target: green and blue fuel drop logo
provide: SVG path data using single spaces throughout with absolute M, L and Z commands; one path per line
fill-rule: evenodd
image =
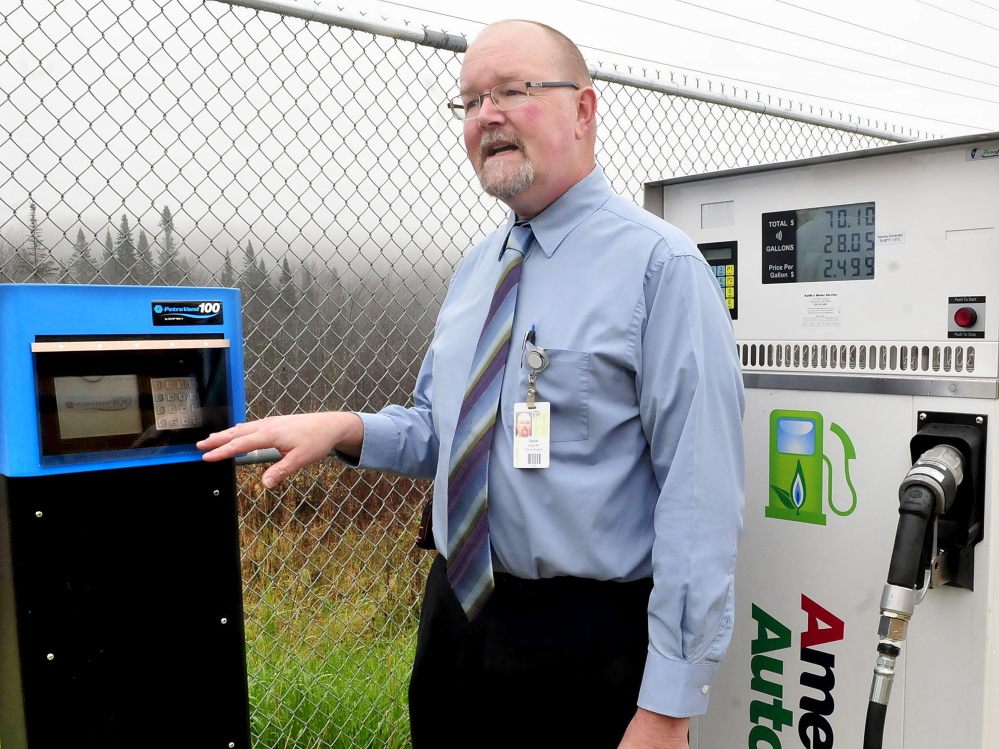
M 850 515 L 857 507 L 857 494 L 850 477 L 849 461 L 856 457 L 855 449 L 848 435 L 838 424 L 830 423 L 830 431 L 838 437 L 843 446 L 843 471 L 852 499 L 848 509 L 839 509 L 833 501 L 833 463 L 823 452 L 824 427 L 822 413 L 807 411 L 773 410 L 770 416 L 769 491 L 769 505 L 764 509 L 767 517 L 822 525 L 826 524 L 824 488 L 828 497 L 828 508 L 838 516 Z M 823 485 L 823 463 L 827 468 L 827 483 Z

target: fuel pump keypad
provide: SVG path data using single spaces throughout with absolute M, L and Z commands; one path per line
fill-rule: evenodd
M 172 377 L 168 378 L 151 378 L 150 383 L 157 427 L 160 431 L 175 430 L 202 426 L 203 421 L 202 411 L 197 389 L 197 383 L 195 377 Z
M 737 242 L 722 242 L 698 244 L 699 249 L 710 267 L 719 285 L 726 304 L 733 320 L 738 319 L 737 268 Z

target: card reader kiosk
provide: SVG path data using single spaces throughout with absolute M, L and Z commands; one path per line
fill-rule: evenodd
M 103 747 L 174 747 L 179 744 L 237 749 L 250 746 L 234 462 L 203 463 L 194 442 L 245 419 L 239 291 L 230 289 L 29 285 L 0 285 L 0 744 L 5 749 L 51 749 L 84 744 Z

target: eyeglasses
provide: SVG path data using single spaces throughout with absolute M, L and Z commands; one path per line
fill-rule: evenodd
M 506 82 L 493 87 L 489 92 L 480 94 L 469 93 L 461 94 L 449 100 L 447 105 L 454 117 L 459 120 L 474 119 L 478 117 L 483 99 L 488 96 L 499 110 L 507 111 L 526 104 L 529 98 L 531 88 L 547 88 L 570 87 L 578 90 L 579 86 L 573 82 L 565 81 L 549 81 L 543 82 L 518 80 Z

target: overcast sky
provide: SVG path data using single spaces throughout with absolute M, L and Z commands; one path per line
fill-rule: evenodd
M 305 242 L 302 259 L 321 241 L 340 246 L 345 235 L 358 233 L 357 246 L 377 254 L 392 243 L 379 233 L 442 209 L 452 221 L 451 205 L 460 199 L 471 207 L 458 213 L 477 228 L 485 219 L 477 190 L 454 191 L 471 180 L 458 146 L 460 129 L 437 106 L 454 87 L 458 66 L 449 58 L 424 49 L 425 65 L 398 64 L 392 84 L 396 107 L 376 108 L 377 54 L 334 52 L 334 75 L 320 74 L 309 65 L 331 53 L 320 48 L 326 33 L 300 33 L 303 23 L 214 3 L 111 0 L 0 0 L 5 21 L 0 31 L 0 123 L 0 229 L 16 239 L 24 234 L 31 199 L 40 205 L 45 241 L 66 253 L 80 228 L 100 242 L 122 217 L 154 236 L 164 204 L 174 210 L 178 231 L 192 247 L 236 248 L 248 241 L 283 248 Z M 460 0 L 329 0 L 330 10 L 473 37 L 486 22 L 512 17 L 532 18 L 559 27 L 577 41 L 592 65 L 719 91 L 722 86 L 787 107 L 789 99 L 826 112 L 939 137 L 999 130 L 999 0 L 842 0 L 836 4 L 797 0 L 508 0 L 501 4 Z M 424 162 L 443 164 L 432 190 L 443 197 L 431 207 L 419 199 Z M 415 206 L 401 218 L 392 208 L 393 201 Z M 467 236 L 454 226 L 455 248 L 464 247 Z
M 708 80 L 794 101 L 800 101 L 840 113 L 914 129 L 940 137 L 999 130 L 999 0 L 843 0 L 833 3 L 810 0 L 508 0 L 502 3 L 461 0 L 347 0 L 336 7 L 472 36 L 483 24 L 503 18 L 520 17 L 545 22 L 567 33 L 582 47 L 588 61 L 601 67 L 630 66 L 640 75 L 642 68 L 687 72 L 705 87 Z

